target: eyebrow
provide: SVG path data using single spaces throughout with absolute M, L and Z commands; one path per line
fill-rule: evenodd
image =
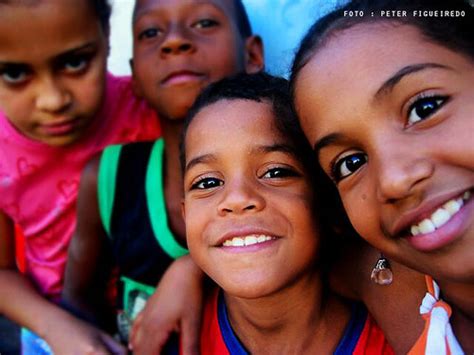
M 265 145 L 258 146 L 255 148 L 251 150 L 252 154 L 265 154 L 275 152 L 280 152 L 287 153 L 293 155 L 295 155 L 295 149 L 291 147 L 292 146 L 286 144 L 276 143 L 277 144 Z
M 396 85 L 406 76 L 428 69 L 439 69 L 454 70 L 451 67 L 436 63 L 422 63 L 418 64 L 409 65 L 404 67 L 398 71 L 384 82 L 377 91 L 373 97 L 377 100 L 383 96 L 391 92 Z
M 90 42 L 85 44 L 78 47 L 67 50 L 54 56 L 53 61 L 60 61 L 66 58 L 71 55 L 75 54 L 84 50 L 93 49 L 97 47 L 95 42 Z M 0 61 L 0 66 L 28 66 L 28 64 L 27 63 L 19 62 L 12 62 L 6 61 L 4 62 Z
M 191 168 L 199 164 L 204 164 L 216 161 L 217 159 L 215 155 L 213 154 L 203 154 L 205 155 L 198 156 L 192 159 L 186 164 L 185 168 L 185 172 L 189 171 Z
M 331 145 L 343 140 L 344 138 L 343 134 L 337 133 L 333 133 L 325 136 L 320 139 L 314 144 L 314 148 L 313 149 L 315 153 L 316 157 L 318 157 L 321 150 L 327 146 Z
M 290 145 L 284 144 L 274 144 L 270 145 L 264 145 L 258 146 L 250 151 L 250 154 L 254 155 L 255 154 L 266 154 L 274 152 L 282 152 L 296 156 L 295 151 Z M 185 172 L 189 171 L 190 169 L 199 164 L 205 164 L 217 161 L 217 157 L 213 154 L 203 154 L 205 155 L 198 156 L 192 159 L 186 164 L 185 168 Z

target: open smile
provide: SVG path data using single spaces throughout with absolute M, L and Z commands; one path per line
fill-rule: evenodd
M 459 212 L 464 205 L 471 197 L 471 192 L 466 190 L 463 194 L 446 202 L 442 206 L 438 208 L 428 217 L 423 219 L 419 222 L 410 226 L 410 231 L 413 236 L 421 235 L 431 233 L 433 232 L 447 223 Z
M 396 235 L 406 240 L 415 249 L 426 252 L 436 250 L 452 243 L 461 238 L 468 231 L 469 227 L 472 223 L 472 214 L 474 206 L 471 188 L 434 207 L 429 211 L 420 215 L 417 219 L 413 218 L 411 222 Z
M 259 234 L 260 235 L 254 234 L 253 235 L 249 235 L 240 237 L 234 237 L 230 239 L 225 240 L 222 245 L 222 246 L 227 247 L 240 247 L 249 246 L 253 245 L 267 242 L 276 239 L 276 237 L 267 235 Z

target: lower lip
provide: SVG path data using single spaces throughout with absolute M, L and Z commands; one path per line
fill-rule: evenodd
M 254 244 L 247 246 L 221 246 L 220 249 L 225 252 L 232 253 L 254 253 L 269 249 L 269 248 L 274 247 L 278 240 L 278 238 L 255 244 Z
M 194 74 L 177 74 L 179 75 L 174 75 L 166 80 L 163 84 L 167 86 L 176 85 L 180 85 L 199 82 L 202 81 L 203 76 L 202 75 Z
M 455 215 L 445 224 L 431 233 L 420 235 L 407 237 L 406 239 L 415 249 L 426 252 L 437 250 L 450 244 L 462 237 L 467 231 L 472 221 L 472 216 L 474 205 L 474 198 L 471 197 Z
M 77 120 L 73 120 L 62 124 L 52 125 L 43 125 L 42 128 L 45 133 L 49 135 L 56 136 L 65 135 L 71 133 L 75 128 L 77 124 Z

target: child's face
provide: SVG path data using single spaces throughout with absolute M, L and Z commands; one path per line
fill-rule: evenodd
M 460 280 L 473 280 L 474 271 L 473 254 L 474 250 L 473 205 L 472 192 L 474 184 L 474 64 L 472 59 L 424 39 L 414 26 L 382 24 L 359 25 L 334 36 L 299 73 L 296 85 L 296 105 L 305 133 L 314 147 L 323 168 L 335 181 L 351 221 L 363 238 L 383 252 L 405 264 L 436 277 Z
M 0 108 L 16 128 L 28 137 L 48 144 L 57 146 L 70 144 L 80 138 L 92 121 L 100 106 L 104 91 L 105 71 L 107 51 L 107 40 L 99 21 L 87 1 L 51 0 L 28 5 L 0 5 Z
M 256 43 L 255 36 L 245 40 L 240 36 L 235 19 L 234 8 L 231 0 L 139 0 L 133 24 L 134 47 L 133 60 L 133 71 L 138 94 L 143 96 L 162 116 L 170 119 L 183 118 L 201 90 L 209 84 L 227 76 L 244 71 L 255 72 L 263 66 L 260 42 Z
M 197 115 L 189 127 L 186 138 L 186 165 L 184 181 L 185 191 L 184 210 L 189 250 L 196 263 L 229 294 L 242 297 L 259 297 L 273 293 L 287 286 L 296 279 L 308 274 L 308 269 L 313 265 L 318 244 L 318 233 L 312 213 L 312 188 L 301 164 L 289 150 L 287 141 L 274 129 L 274 116 L 270 104 L 244 100 L 222 100 L 204 108 Z

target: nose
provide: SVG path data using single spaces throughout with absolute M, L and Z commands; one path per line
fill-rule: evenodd
M 434 171 L 434 165 L 429 158 L 425 157 L 422 151 L 417 149 L 412 145 L 406 145 L 406 149 L 402 148 L 403 144 L 394 145 L 387 142 L 379 149 L 379 153 L 376 164 L 379 168 L 376 172 L 378 180 L 377 193 L 378 199 L 383 203 L 392 203 L 410 196 L 420 189 L 415 188 L 419 186 L 431 177 Z
M 56 113 L 64 111 L 72 102 L 72 97 L 68 89 L 52 78 L 44 78 L 38 88 L 38 91 L 36 99 L 36 107 L 41 111 L 51 113 Z
M 195 49 L 193 42 L 190 38 L 190 36 L 187 32 L 182 26 L 177 25 L 170 29 L 163 42 L 161 46 L 160 52 L 162 56 L 183 54 L 192 53 Z
M 231 213 L 234 214 L 241 214 L 251 212 L 256 212 L 262 210 L 265 206 L 265 200 L 257 188 L 250 183 L 241 178 L 233 182 L 227 181 L 222 199 L 218 205 L 218 211 L 219 215 L 224 216 Z

